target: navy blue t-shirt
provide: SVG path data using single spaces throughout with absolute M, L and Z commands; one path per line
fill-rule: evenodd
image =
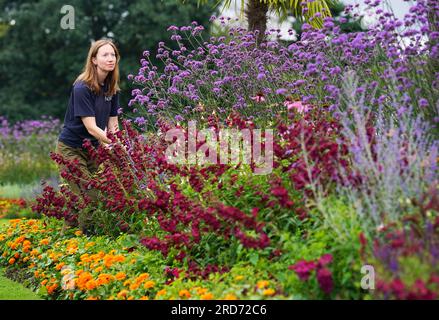
M 104 131 L 107 126 L 109 117 L 117 116 L 117 110 L 119 107 L 119 93 L 107 98 L 104 94 L 107 90 L 107 84 L 101 86 L 101 91 L 100 95 L 96 95 L 84 82 L 80 81 L 73 86 L 64 120 L 64 124 L 59 139 L 60 141 L 67 145 L 75 148 L 82 147 L 83 139 L 89 139 L 96 149 L 100 143 L 96 138 L 89 134 L 80 117 L 95 117 L 97 126 Z

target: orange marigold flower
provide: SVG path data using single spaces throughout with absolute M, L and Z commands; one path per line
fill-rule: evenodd
M 20 256 L 20 254 L 19 253 L 15 253 L 14 256 L 14 258 L 18 259 Z
M 74 234 L 77 236 L 81 236 L 82 235 L 82 231 L 81 230 L 77 230 L 77 232 L 76 230 Z
M 129 290 L 124 290 L 126 289 L 122 290 L 117 294 L 117 297 L 120 299 L 125 299 L 127 297 L 128 291 Z
M 61 271 L 62 267 L 66 264 L 63 262 L 60 263 L 55 266 L 55 269 L 59 271 L 60 269 Z
M 183 297 L 186 298 L 190 298 L 191 296 L 190 292 L 186 289 L 182 289 L 184 290 L 180 290 L 179 295 L 182 299 Z
M 49 244 L 49 240 L 50 239 L 46 238 L 44 239 L 43 239 L 39 242 L 41 246 L 42 245 L 48 245 Z
M 163 289 L 159 291 L 156 293 L 156 298 L 162 296 L 166 294 L 166 289 Z
M 16 259 L 15 261 L 15 258 L 10 258 L 12 259 L 9 259 L 8 263 L 11 265 L 15 263 Z
M 149 297 L 147 296 L 143 296 L 138 300 L 149 300 Z
M 88 281 L 87 282 L 85 286 L 85 287 L 87 290 L 91 290 L 95 289 L 98 285 L 96 281 L 92 279 Z
M 206 293 L 200 296 L 201 301 L 202 300 L 212 300 L 214 297 L 212 293 Z
M 139 284 L 138 283 L 134 283 L 130 285 L 130 290 L 135 290 L 139 288 Z
M 143 287 L 145 288 L 143 289 L 148 289 L 154 287 L 155 283 L 155 282 L 150 280 L 145 282 Z
M 123 272 L 118 272 L 115 276 L 116 279 L 118 280 L 122 280 L 126 278 L 126 274 Z
M 56 283 L 48 287 L 47 288 L 48 294 L 50 295 L 55 291 L 58 286 Z

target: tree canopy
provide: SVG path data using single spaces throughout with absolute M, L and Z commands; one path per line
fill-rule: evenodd
M 183 5 L 177 0 L 155 1 L 127 0 L 73 0 L 68 3 L 74 8 L 74 29 L 63 29 L 60 23 L 66 12 L 61 13 L 62 4 L 55 0 L 27 1 L 16 1 L 0 0 L 1 17 L 0 22 L 0 115 L 6 116 L 13 122 L 18 120 L 36 118 L 43 114 L 51 115 L 63 119 L 72 83 L 81 71 L 85 62 L 90 43 L 103 37 L 113 38 L 121 54 L 121 104 L 125 106 L 130 98 L 127 74 L 136 73 L 144 50 L 154 51 L 158 42 L 168 38 L 169 34 L 166 30 L 169 25 L 185 25 L 194 20 L 206 26 L 213 10 L 211 5 L 199 9 L 195 3 Z

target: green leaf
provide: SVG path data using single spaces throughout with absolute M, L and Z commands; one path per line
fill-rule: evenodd
M 252 254 L 251 252 L 249 259 L 251 263 L 255 266 L 256 266 L 259 260 L 259 254 L 257 252 L 253 252 Z

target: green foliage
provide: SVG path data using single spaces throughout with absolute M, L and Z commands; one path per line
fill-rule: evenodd
M 0 4 L 1 13 L 0 18 L 0 79 L 0 114 L 7 117 L 13 122 L 20 120 L 36 118 L 42 114 L 51 115 L 58 118 L 63 118 L 68 101 L 71 86 L 83 67 L 91 41 L 106 37 L 113 38 L 118 46 L 121 56 L 121 105 L 126 105 L 131 96 L 128 88 L 127 75 L 136 71 L 144 48 L 153 48 L 157 42 L 167 37 L 166 27 L 172 24 L 181 25 L 196 20 L 201 24 L 206 24 L 213 11 L 209 6 L 197 9 L 195 4 L 182 5 L 176 0 L 168 1 L 129 1 L 125 0 L 111 1 L 95 1 L 75 0 L 68 2 L 75 10 L 75 29 L 61 29 L 60 22 L 64 14 L 60 13 L 62 5 L 59 1 L 52 0 L 36 1 L 12 1 L 2 0 Z
M 329 9 L 331 13 L 331 15 L 336 22 L 334 23 L 339 26 L 342 32 L 346 33 L 366 31 L 367 29 L 363 28 L 362 21 L 363 17 L 355 18 L 350 14 L 346 15 L 343 15 L 343 11 L 345 10 L 345 6 L 340 0 L 336 0 L 328 4 Z M 292 24 L 292 27 L 295 31 L 297 35 L 297 39 L 301 38 L 303 21 L 298 19 Z M 342 23 L 337 20 L 341 17 L 344 17 L 347 21 Z

